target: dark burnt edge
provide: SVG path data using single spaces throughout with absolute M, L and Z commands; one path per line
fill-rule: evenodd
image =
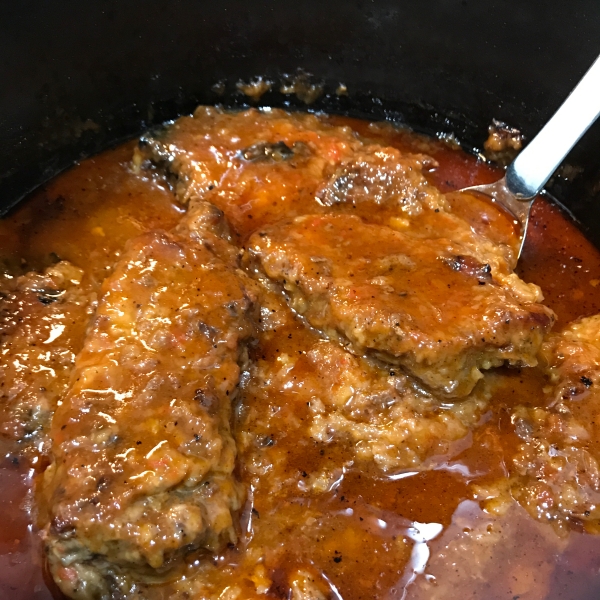
M 232 110 L 242 110 L 253 107 L 281 108 L 293 112 L 326 113 L 375 121 L 385 121 L 437 139 L 452 134 L 463 150 L 487 162 L 483 155 L 483 144 L 488 134 L 488 128 L 495 116 L 491 113 L 486 124 L 477 123 L 459 111 L 439 111 L 426 102 L 412 103 L 372 95 L 368 87 L 363 90 L 349 90 L 347 95 L 339 95 L 335 92 L 341 82 L 310 78 L 312 82 L 322 87 L 323 92 L 312 104 L 306 104 L 294 94 L 284 94 L 279 91 L 282 83 L 288 83 L 296 76 L 311 76 L 299 68 L 295 76 L 287 73 L 263 77 L 273 82 L 272 88 L 256 100 L 244 95 L 237 87 L 238 80 L 219 80 L 220 87 L 213 85 L 210 90 L 186 96 L 183 91 L 176 97 L 149 103 L 145 110 L 137 104 L 110 114 L 98 114 L 87 118 L 100 125 L 70 138 L 66 135 L 47 145 L 41 145 L 40 151 L 52 154 L 51 158 L 34 163 L 28 163 L 25 168 L 0 178 L 0 218 L 9 215 L 15 207 L 55 177 L 80 161 L 136 138 L 143 144 L 153 137 L 160 139 L 162 132 L 179 116 L 191 114 L 199 104 L 215 105 Z M 575 215 L 584 204 L 594 205 L 593 196 L 600 193 L 593 184 L 578 177 L 574 183 L 554 175 L 543 194 L 576 224 L 596 246 L 600 246 L 600 230 L 592 226 L 593 219 L 584 222 Z M 532 132 L 525 130 L 526 139 L 533 137 Z

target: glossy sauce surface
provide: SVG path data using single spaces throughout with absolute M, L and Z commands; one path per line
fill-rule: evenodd
M 490 406 L 465 438 L 450 446 L 432 469 L 418 474 L 409 470 L 385 475 L 368 464 L 357 466 L 347 448 L 337 444 L 321 445 L 301 435 L 310 417 L 301 382 L 316 376 L 314 363 L 304 356 L 288 363 L 279 383 L 246 388 L 236 423 L 242 480 L 252 488 L 242 522 L 246 533 L 237 549 L 227 550 L 213 565 L 203 557 L 191 558 L 185 579 L 148 592 L 153 597 L 217 597 L 228 586 L 239 589 L 240 598 L 285 596 L 291 579 L 299 587 L 312 585 L 328 598 L 447 598 L 450 593 L 467 597 L 584 600 L 600 594 L 600 538 L 575 532 L 562 539 L 548 526 L 535 523 L 517 504 L 500 517 L 481 511 L 471 488 L 502 476 L 518 442 L 509 424 L 509 409 L 518 404 L 534 404 L 542 397 L 543 377 L 534 369 L 502 369 L 492 375 L 497 385 Z M 6 272 L 13 275 L 45 267 L 63 258 L 84 269 L 83 290 L 94 294 L 122 251 L 125 241 L 147 230 L 173 228 L 183 213 L 163 179 L 154 173 L 134 174 L 130 167 L 134 143 L 85 161 L 53 181 L 0 224 L 0 253 Z M 518 269 L 523 280 L 541 285 L 546 304 L 558 314 L 557 329 L 578 317 L 600 313 L 600 255 L 554 205 L 538 199 L 533 208 L 526 248 Z M 29 494 L 33 474 L 44 462 L 33 450 L 23 456 L 7 442 L 0 472 L 0 504 L 10 525 L 0 531 L 0 596 L 8 598 L 51 598 L 53 592 L 44 585 L 40 544 L 27 528 L 35 521 Z M 431 155 L 440 163 L 428 176 L 443 192 L 494 180 L 499 173 L 458 150 L 388 126 L 373 127 L 359 121 L 331 117 L 331 122 L 351 127 L 373 141 Z M 264 379 L 273 382 L 282 355 L 293 356 L 312 350 L 318 341 L 314 334 L 292 319 L 265 329 L 252 358 L 264 361 Z M 288 479 L 259 476 L 260 464 L 248 465 L 245 459 L 261 457 L 242 439 L 244 430 L 263 440 L 268 462 L 289 475 Z M 250 222 L 251 207 L 231 207 L 230 217 L 242 238 L 264 223 Z M 311 494 L 310 485 L 327 486 L 325 493 Z M 277 213 L 265 216 L 267 223 L 285 216 Z

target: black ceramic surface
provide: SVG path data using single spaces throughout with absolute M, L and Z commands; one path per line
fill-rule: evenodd
M 491 118 L 502 119 L 531 137 L 551 115 L 600 51 L 600 2 L 596 0 L 428 0 L 320 0 L 261 2 L 246 0 L 117 1 L 23 0 L 4 4 L 0 21 L 0 208 L 4 212 L 31 190 L 81 157 L 99 151 L 147 127 L 192 110 L 197 103 L 240 105 L 248 100 L 236 92 L 235 83 L 259 74 L 276 80 L 301 68 L 325 84 L 325 94 L 309 108 L 362 116 L 399 119 L 420 130 L 453 132 L 470 149 L 482 147 Z M 584 169 L 571 183 L 556 177 L 551 191 L 575 213 L 594 242 L 600 243 L 600 123 L 583 140 L 567 161 Z M 263 96 L 259 104 L 302 107 L 298 99 L 271 92 Z M 350 95 L 339 97 L 333 92 L 340 81 L 346 85 Z M 218 81 L 226 82 L 223 96 L 210 89 Z

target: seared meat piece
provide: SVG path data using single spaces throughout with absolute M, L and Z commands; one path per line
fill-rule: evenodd
M 496 272 L 506 271 L 506 263 L 513 264 L 519 241 L 513 218 L 494 204 L 465 194 L 443 194 L 426 179 L 426 172 L 436 167 L 436 162 L 427 155 L 405 154 L 394 148 L 373 145 L 362 147 L 327 170 L 332 173 L 315 194 L 332 211 L 350 213 L 361 217 L 368 222 L 388 225 L 393 228 L 418 237 L 451 239 L 464 245 L 472 255 L 478 257 L 481 262 L 493 265 Z
M 236 539 L 234 516 L 242 503 L 243 491 L 232 475 L 236 451 L 230 432 L 231 403 L 236 394 L 241 364 L 245 359 L 244 341 L 252 334 L 248 315 L 252 302 L 233 268 L 211 252 L 202 242 L 212 237 L 203 229 L 214 219 L 214 209 L 200 201 L 174 233 L 150 232 L 131 241 L 113 272 L 105 281 L 96 314 L 77 362 L 71 385 L 52 423 L 52 463 L 44 475 L 44 493 L 49 510 L 45 541 L 52 574 L 63 591 L 72 598 L 113 598 L 125 593 L 133 580 L 158 581 L 192 549 L 215 551 Z
M 240 236 L 245 237 L 261 226 L 298 215 L 341 212 L 361 216 L 366 222 L 381 224 L 421 237 L 449 239 L 461 243 L 470 254 L 493 267 L 497 277 L 510 277 L 508 265 L 513 264 L 518 241 L 513 220 L 494 204 L 460 194 L 443 194 L 426 179 L 427 171 L 437 166 L 435 160 L 426 155 L 404 153 L 392 147 L 371 144 L 359 138 L 350 128 L 332 126 L 325 117 L 272 110 L 249 110 L 235 113 L 201 105 L 192 117 L 182 117 L 167 127 L 143 136 L 133 161 L 139 167 L 149 160 L 171 174 L 176 195 L 184 203 L 193 197 L 207 198 L 224 211 Z M 509 284 L 516 289 L 518 281 L 513 277 Z M 531 295 L 531 290 L 521 283 L 524 293 Z
M 554 522 L 559 528 L 571 523 L 584 522 L 587 529 L 600 532 L 600 314 L 573 323 L 562 332 L 550 336 L 543 346 L 542 355 L 553 386 L 545 407 L 517 407 L 512 418 L 516 433 L 523 441 L 513 462 L 513 494 L 536 519 Z
M 76 354 L 81 348 L 92 305 L 93 297 L 81 287 L 82 271 L 64 260 L 40 273 L 29 273 L 12 280 L 0 293 L 0 410 L 1 434 L 23 443 L 35 443 L 39 450 L 49 451 L 46 435 L 54 409 L 58 400 L 66 390 Z
M 361 145 L 355 133 L 347 127 L 335 127 L 313 115 L 296 113 L 290 114 L 277 109 L 249 110 L 241 112 L 226 112 L 217 108 L 200 106 L 192 116 L 180 118 L 168 127 L 143 136 L 134 159 L 134 164 L 141 165 L 148 159 L 172 176 L 175 193 L 181 202 L 212 192 L 211 201 L 224 211 L 238 232 L 293 214 L 305 213 L 309 207 L 319 211 L 320 204 L 313 194 L 322 183 L 326 166 L 336 163 Z
M 543 336 L 553 324 L 554 314 L 543 305 L 520 298 L 520 287 L 500 283 L 490 268 L 464 252 L 464 247 L 445 239 L 419 239 L 386 227 L 365 224 L 360 218 L 348 215 L 301 217 L 260 230 L 249 239 L 247 262 L 250 268 L 263 272 L 285 290 L 293 308 L 313 326 L 358 354 L 366 352 L 388 362 L 401 365 L 432 388 L 451 396 L 465 396 L 482 376 L 481 370 L 502 364 L 534 365 Z

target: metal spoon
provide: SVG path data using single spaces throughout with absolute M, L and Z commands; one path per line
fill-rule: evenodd
M 508 167 L 503 178 L 495 183 L 464 188 L 460 192 L 475 192 L 486 195 L 501 205 L 514 215 L 521 227 L 521 240 L 517 260 L 520 256 L 524 245 L 531 206 L 535 197 L 543 187 L 568 153 L 600 115 L 600 57 L 598 57 L 558 110 L 537 135 Z

